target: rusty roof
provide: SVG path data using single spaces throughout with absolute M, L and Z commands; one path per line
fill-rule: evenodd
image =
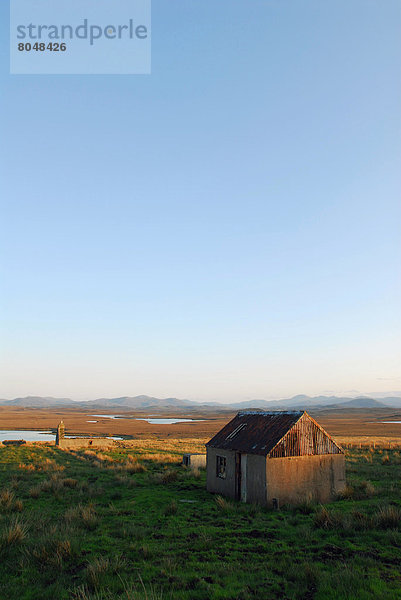
M 267 455 L 271 458 L 279 458 L 309 455 L 344 454 L 343 450 L 319 424 L 305 411 L 276 411 L 272 412 L 251 410 L 241 412 L 208 442 L 205 446 L 253 454 Z
M 238 451 L 246 453 L 267 455 L 303 415 L 305 411 L 276 411 L 272 412 L 262 411 L 241 411 L 211 439 L 205 446 Z

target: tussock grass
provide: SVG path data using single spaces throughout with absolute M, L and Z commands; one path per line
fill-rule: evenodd
M 30 464 L 20 463 L 19 466 L 20 469 L 26 471 L 36 471 L 37 469 L 37 468 L 34 464 Z
M 201 471 L 200 468 L 196 467 L 192 469 L 191 476 L 195 478 L 196 479 L 200 479 L 201 475 Z
M 38 499 L 42 491 L 42 487 L 41 484 L 37 484 L 37 485 L 31 487 L 28 492 L 31 498 Z
M 237 508 L 235 504 L 231 501 L 219 495 L 215 499 L 215 503 L 218 509 L 223 512 L 231 512 L 235 510 Z
M 76 488 L 78 484 L 78 480 L 77 479 L 69 478 L 63 478 L 62 481 L 63 486 L 69 488 Z
M 164 510 L 164 514 L 167 516 L 174 515 L 177 513 L 178 507 L 177 502 L 174 500 L 172 500 L 166 507 Z
M 122 472 L 122 473 L 116 475 L 114 480 L 117 485 L 127 487 L 135 487 L 136 485 L 136 480 L 133 478 L 129 477 L 127 473 Z
M 341 516 L 324 506 L 320 506 L 316 512 L 314 516 L 314 523 L 316 527 L 327 529 L 336 528 L 343 526 L 343 521 Z
M 165 484 L 171 483 L 177 481 L 178 477 L 178 476 L 177 472 L 169 469 L 167 469 L 162 473 L 161 477 L 161 481 L 164 485 Z
M 2 540 L 2 545 L 12 546 L 20 543 L 26 538 L 29 528 L 27 523 L 23 521 L 18 517 L 13 517 L 10 521 L 2 533 L 1 542 Z
M 105 470 L 111 470 L 121 472 L 125 472 L 129 474 L 142 473 L 146 471 L 146 466 L 135 457 L 128 455 L 123 461 L 110 455 L 90 450 L 86 450 L 77 455 L 82 460 L 88 460 L 93 467 Z
M 182 460 L 182 456 L 175 455 L 175 454 L 162 453 L 158 453 L 144 453 L 140 455 L 142 460 L 150 461 L 156 463 L 163 464 L 168 463 L 177 464 L 181 464 Z
M 397 506 L 381 506 L 375 514 L 375 518 L 378 528 L 388 528 L 395 529 L 400 527 L 401 521 L 401 509 Z
M 11 510 L 14 504 L 15 498 L 15 493 L 7 489 L 5 489 L 0 492 L 0 509 L 5 510 Z
M 29 489 L 29 493 L 30 497 L 35 499 L 39 498 L 42 492 L 48 492 L 58 496 L 62 492 L 63 488 L 68 488 L 73 489 L 79 487 L 78 480 L 73 478 L 63 478 L 57 473 L 51 475 L 50 479 L 47 479 L 33 486 Z
M 98 588 L 102 576 L 109 571 L 110 567 L 110 560 L 106 557 L 101 557 L 93 560 L 88 564 L 85 574 L 89 584 L 93 588 Z
M 16 499 L 14 503 L 13 509 L 17 512 L 22 512 L 23 510 L 23 503 L 20 499 Z
M 66 468 L 64 466 L 58 463 L 53 459 L 49 458 L 45 458 L 36 464 L 32 462 L 30 463 L 19 463 L 19 468 L 24 471 L 31 472 L 35 471 L 40 472 L 55 472 L 62 471 Z
M 163 600 L 168 598 L 171 599 L 173 595 L 164 596 L 163 591 L 159 591 L 151 584 L 146 587 L 140 575 L 139 578 L 140 585 L 135 586 L 135 584 L 125 582 L 122 578 L 118 577 L 122 588 L 121 594 L 116 595 L 108 589 L 100 590 L 91 590 L 85 585 L 79 587 L 72 591 L 72 600 Z
M 315 509 L 315 504 L 312 499 L 312 495 L 308 495 L 310 496 L 296 506 L 294 508 L 295 513 L 300 513 L 305 515 L 309 515 L 313 513 Z
M 126 560 L 120 555 L 115 555 L 110 558 L 104 557 L 96 558 L 88 562 L 85 572 L 85 576 L 91 589 L 98 589 L 102 579 L 108 574 L 118 574 L 126 565 Z
M 76 588 L 71 592 L 71 596 L 72 600 L 110 600 L 110 595 L 105 591 L 97 592 L 92 594 L 87 587 L 83 585 Z
M 351 512 L 350 519 L 353 527 L 356 531 L 365 530 L 371 529 L 373 525 L 372 516 L 361 510 L 354 510 Z
M 65 466 L 58 463 L 53 459 L 47 458 L 46 458 L 39 467 L 41 471 L 48 472 L 59 472 L 64 470 Z
M 72 554 L 72 548 L 71 541 L 67 539 L 61 540 L 46 538 L 44 542 L 36 545 L 30 550 L 29 557 L 35 561 L 38 568 L 42 570 L 46 568 L 62 568 L 65 561 L 68 561 Z
M 3 489 L 0 493 L 0 511 L 5 512 L 22 512 L 23 508 L 23 502 L 15 497 L 15 493 L 11 490 L 7 489 Z
M 395 529 L 400 527 L 401 523 L 401 509 L 397 506 L 388 505 L 379 507 L 375 513 L 369 514 L 361 510 L 354 510 L 347 514 L 343 514 L 333 509 L 322 506 L 317 510 L 314 516 L 314 523 L 316 527 L 326 529 L 349 530 L 351 531 L 370 530 L 378 528 L 386 529 L 390 528 Z
M 344 490 L 340 495 L 341 498 L 353 500 L 359 500 L 367 498 L 371 498 L 376 492 L 375 488 L 371 482 L 364 480 L 356 481 L 352 484 L 347 484 Z
M 147 468 L 140 462 L 130 462 L 117 466 L 117 470 L 124 471 L 130 474 L 138 473 L 142 473 L 147 471 Z
M 151 483 L 162 484 L 169 484 L 177 481 L 178 477 L 178 473 L 176 471 L 169 469 L 164 470 L 164 471 L 151 474 L 150 479 Z
M 72 522 L 87 529 L 88 530 L 92 530 L 96 528 L 98 523 L 98 520 L 94 506 L 92 504 L 86 505 L 79 504 L 79 505 L 70 508 L 66 511 L 64 516 L 66 521 L 71 523 Z

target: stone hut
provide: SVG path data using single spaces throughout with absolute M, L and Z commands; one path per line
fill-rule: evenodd
M 188 453 L 183 455 L 183 465 L 189 468 L 193 469 L 206 468 L 206 454 L 198 453 Z
M 267 412 L 255 410 L 240 412 L 206 444 L 207 454 L 207 490 L 245 502 L 253 502 L 276 508 L 284 504 L 296 504 L 306 501 L 326 502 L 334 499 L 345 487 L 345 452 L 314 419 L 304 411 Z

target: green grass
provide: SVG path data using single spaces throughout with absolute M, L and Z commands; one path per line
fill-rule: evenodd
M 340 600 L 401 599 L 401 459 L 398 451 L 352 450 L 347 455 L 348 486 L 342 498 L 324 507 L 306 503 L 298 507 L 275 511 L 225 500 L 206 492 L 204 471 L 192 473 L 176 463 L 170 449 L 164 462 L 161 441 L 152 458 L 147 449 L 146 460 L 138 449 L 118 448 L 112 452 L 63 452 L 51 446 L 0 447 L 0 600 L 113 600 L 167 600 L 336 599 Z

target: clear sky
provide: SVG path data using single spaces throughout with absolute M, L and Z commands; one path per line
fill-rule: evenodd
M 1 398 L 32 394 L 84 398 L 144 394 L 208 400 L 238 400 L 285 397 L 296 394 L 379 392 L 401 389 L 401 168 L 401 3 L 397 0 L 251 0 L 245 3 L 228 0 L 154 0 L 152 7 L 152 75 L 135 76 L 9 76 L 8 2 L 1 2 L 1 265 Z

